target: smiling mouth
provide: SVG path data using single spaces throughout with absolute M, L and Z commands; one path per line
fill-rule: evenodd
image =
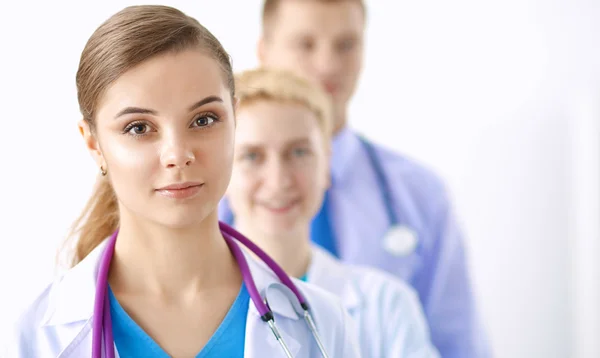
M 299 202 L 299 200 L 294 200 L 290 202 L 280 205 L 262 204 L 262 206 L 270 212 L 274 213 L 275 214 L 283 214 L 287 213 L 296 206 Z

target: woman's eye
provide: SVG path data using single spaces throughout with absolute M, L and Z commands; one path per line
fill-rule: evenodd
M 216 120 L 210 116 L 200 116 L 202 117 L 198 117 L 194 122 L 194 126 L 199 127 L 204 127 L 212 124 L 212 123 Z
M 145 124 L 135 124 L 131 126 L 130 127 L 128 130 L 131 134 L 138 135 L 142 135 L 147 133 L 149 129 L 147 125 Z

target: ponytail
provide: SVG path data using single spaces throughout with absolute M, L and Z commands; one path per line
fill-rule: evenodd
M 68 242 L 76 240 L 74 252 L 70 260 L 70 267 L 75 266 L 81 261 L 105 239 L 109 236 L 118 228 L 119 218 L 117 198 L 109 181 L 106 176 L 100 176 L 96 183 L 95 189 L 78 219 L 74 223 L 67 239 Z

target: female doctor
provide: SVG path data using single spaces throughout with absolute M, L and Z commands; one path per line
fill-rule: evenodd
M 255 69 L 236 76 L 237 97 L 239 102 L 237 115 L 238 119 L 232 180 L 226 196 L 235 218 L 235 225 L 284 267 L 287 273 L 317 285 L 341 297 L 348 311 L 358 324 L 361 357 L 412 357 L 439 357 L 430 340 L 428 328 L 416 294 L 408 285 L 381 271 L 343 264 L 324 250 L 310 244 L 311 219 L 319 209 L 328 184 L 328 156 L 332 122 L 327 95 L 317 87 L 290 73 L 266 69 Z
M 234 144 L 234 81 L 229 57 L 217 39 L 194 19 L 173 8 L 161 6 L 136 6 L 126 8 L 110 18 L 95 31 L 83 50 L 76 79 L 80 109 L 84 119 L 78 124 L 86 145 L 101 173 L 94 193 L 75 227 L 78 235 L 72 268 L 41 293 L 17 322 L 6 358 L 57 358 L 104 357 L 320 357 L 322 348 L 332 357 L 358 357 L 351 321 L 334 296 L 297 280 L 297 287 L 310 306 L 320 340 L 315 339 L 308 325 L 295 309 L 297 302 L 287 299 L 280 280 L 270 270 L 242 252 L 232 238 L 241 235 L 221 232 L 216 208 L 230 181 Z M 275 318 L 267 320 L 252 297 L 266 298 L 266 291 L 277 293 L 269 298 L 269 313 Z

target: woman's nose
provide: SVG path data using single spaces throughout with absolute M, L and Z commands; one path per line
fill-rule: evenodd
M 193 152 L 190 148 L 185 146 L 181 141 L 172 141 L 172 143 L 169 143 L 163 151 L 161 157 L 161 161 L 165 167 L 170 169 L 173 168 L 183 169 L 184 168 L 191 165 L 195 160 L 195 156 Z

